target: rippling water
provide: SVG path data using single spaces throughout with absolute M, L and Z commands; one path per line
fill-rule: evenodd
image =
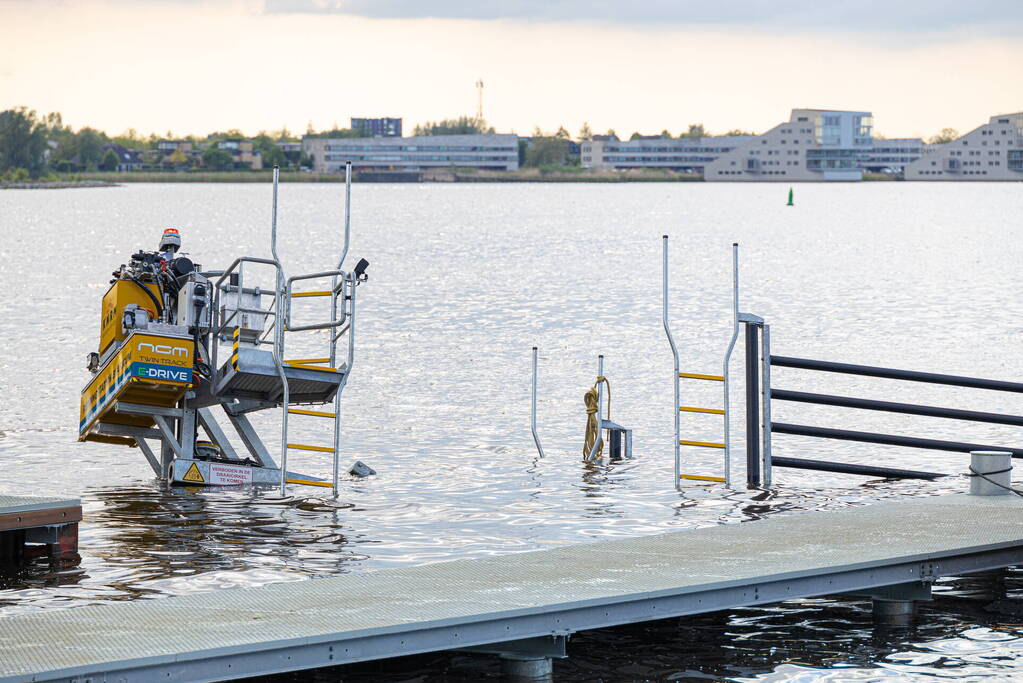
M 99 303 L 112 270 L 138 248 L 154 249 L 163 226 L 179 226 L 192 259 L 209 268 L 224 267 L 235 255 L 269 253 L 269 187 L 249 185 L 161 185 L 0 193 L 0 289 L 3 293 L 0 420 L 0 491 L 82 496 L 81 566 L 62 572 L 38 564 L 0 578 L 0 617 L 37 610 L 188 593 L 557 546 L 962 489 L 964 481 L 892 482 L 779 469 L 774 492 L 697 488 L 672 491 L 671 358 L 660 324 L 660 235 L 672 235 L 672 318 L 687 370 L 716 372 L 729 332 L 729 244 L 742 242 L 743 309 L 768 318 L 774 353 L 995 378 L 1016 379 L 1023 331 L 1016 308 L 1023 242 L 1013 230 L 1023 204 L 1019 184 L 870 183 L 797 186 L 795 208 L 784 207 L 787 186 L 692 184 L 639 185 L 367 185 L 354 188 L 352 255 L 370 260 L 370 282 L 360 290 L 359 355 L 345 399 L 345 463 L 362 458 L 380 474 L 345 484 L 337 505 L 316 494 L 278 505 L 244 490 L 157 489 L 139 452 L 122 447 L 75 443 L 79 391 L 89 377 L 83 362 L 98 333 Z M 882 680 L 917 676 L 985 680 L 1023 678 L 1017 575 L 1010 574 L 1004 597 L 950 580 L 913 630 L 877 631 L 871 624 L 869 604 L 848 599 L 802 601 L 577 635 L 556 674 L 563 680 Z M 328 268 L 339 247 L 340 186 L 283 185 L 280 224 L 283 259 L 289 275 Z M 1023 414 L 1022 396 L 776 369 L 776 387 Z M 1017 443 L 1015 428 L 779 403 L 775 420 L 999 444 Z M 597 353 L 606 354 L 615 420 L 634 428 L 636 458 L 620 465 L 588 466 L 580 462 L 584 391 L 595 379 Z M 953 454 L 776 436 L 775 453 L 957 473 L 963 458 Z M 394 680 L 472 680 L 497 675 L 493 661 L 467 656 L 438 655 L 344 670 L 345 680 L 380 680 L 382 665 Z M 528 429 L 530 346 L 541 347 L 540 429 L 548 456 L 537 460 Z M 685 404 L 719 406 L 717 388 L 685 385 Z M 686 416 L 687 436 L 717 439 L 718 420 Z M 330 462 L 300 453 L 291 459 L 293 469 L 324 476 Z M 715 474 L 715 456 L 697 452 L 686 469 Z M 330 440 L 315 424 L 295 427 L 311 443 Z M 276 421 L 264 415 L 259 425 L 272 442 Z M 732 434 L 741 453 L 743 427 L 737 421 Z M 735 383 L 736 414 L 744 391 Z M 314 336 L 292 350 L 322 342 Z

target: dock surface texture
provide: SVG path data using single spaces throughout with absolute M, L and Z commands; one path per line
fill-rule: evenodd
M 184 681 L 221 680 L 429 652 L 504 644 L 596 628 L 886 586 L 927 584 L 939 577 L 1023 564 L 1023 501 L 1015 496 L 944 495 L 830 511 L 802 513 L 748 522 L 553 549 L 120 604 L 63 609 L 0 618 L 0 681 Z

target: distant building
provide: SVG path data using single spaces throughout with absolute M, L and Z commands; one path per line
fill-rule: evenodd
M 279 149 L 286 153 L 298 152 L 302 152 L 302 142 L 279 141 L 276 144 Z
M 987 123 L 951 142 L 925 146 L 922 157 L 905 167 L 905 180 L 1023 180 L 1023 111 L 1012 114 L 992 116 Z
M 127 148 L 118 144 L 105 144 L 104 151 L 112 150 L 116 155 L 118 159 L 118 164 L 116 170 L 120 172 L 137 171 L 143 169 L 143 161 L 142 154 L 136 150 Z
M 903 139 L 874 139 L 870 148 L 862 153 L 859 158 L 861 168 L 865 171 L 876 173 L 899 174 L 903 173 L 906 166 L 920 158 L 924 151 L 925 146 L 921 138 L 905 138 Z
M 727 152 L 731 151 L 752 138 L 744 136 L 700 137 L 674 139 L 657 136 L 643 137 L 633 140 L 621 141 L 614 137 L 603 135 L 580 143 L 580 162 L 582 166 L 595 169 L 618 169 L 661 168 L 684 172 L 703 172 L 705 166 Z
M 491 170 L 518 170 L 518 137 L 513 134 L 475 134 L 470 135 L 421 136 L 400 138 L 390 137 L 364 138 L 329 138 L 307 137 L 303 140 L 303 150 L 313 158 L 313 170 L 320 172 L 343 172 L 346 161 L 351 161 L 355 169 L 402 171 L 419 171 L 431 168 L 464 167 Z
M 218 148 L 231 154 L 235 168 L 258 170 L 263 168 L 261 152 L 254 149 L 254 145 L 251 140 L 241 139 L 226 139 L 216 143 Z
M 388 117 L 378 118 L 353 118 L 350 119 L 350 128 L 353 130 L 361 130 L 364 135 L 368 137 L 402 137 L 402 118 L 392 118 Z
M 156 146 L 156 153 L 148 158 L 151 162 L 164 168 L 181 170 L 201 164 L 201 150 L 197 149 L 190 140 L 159 140 Z

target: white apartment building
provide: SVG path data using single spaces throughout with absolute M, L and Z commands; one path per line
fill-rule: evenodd
M 303 150 L 313 158 L 313 170 L 321 172 L 342 172 L 347 161 L 351 161 L 354 169 L 401 171 L 417 171 L 441 167 L 467 167 L 491 170 L 518 170 L 518 137 L 514 134 L 480 134 L 410 137 L 338 138 L 305 138 L 302 143 Z
M 927 146 L 921 158 L 905 167 L 905 180 L 971 180 L 990 181 L 1023 180 L 1023 111 L 1012 114 L 992 116 L 987 123 L 951 142 Z
M 862 159 L 869 154 L 873 146 L 872 130 L 873 118 L 871 112 L 812 109 L 793 109 L 789 120 L 750 140 L 706 165 L 704 177 L 707 181 L 854 181 L 862 179 Z
M 697 137 L 677 139 L 654 137 L 623 141 L 598 136 L 598 139 L 580 142 L 580 163 L 584 168 L 603 169 L 665 168 L 682 172 L 703 172 L 705 165 L 753 138 L 748 136 Z

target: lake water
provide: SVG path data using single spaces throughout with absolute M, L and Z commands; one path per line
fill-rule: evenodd
M 671 235 L 673 325 L 687 371 L 717 373 L 730 330 L 730 244 L 741 242 L 742 308 L 768 319 L 774 354 L 1017 380 L 1023 329 L 1016 302 L 1023 279 L 1023 241 L 1016 228 L 1023 211 L 1023 184 L 889 183 L 796 185 L 795 207 L 785 207 L 788 186 L 769 184 L 682 184 L 362 185 L 354 187 L 352 257 L 370 260 L 370 281 L 360 289 L 357 361 L 345 398 L 344 465 L 360 458 L 378 471 L 376 477 L 345 482 L 337 507 L 305 488 L 291 504 L 272 504 L 249 490 L 158 490 L 138 450 L 76 441 L 79 391 L 89 378 L 84 358 L 97 344 L 100 300 L 113 270 L 137 249 L 154 249 L 164 226 L 180 227 L 186 253 L 207 268 L 224 268 L 236 255 L 269 255 L 270 186 L 179 184 L 0 193 L 0 289 L 4 297 L 0 367 L 0 492 L 82 496 L 81 565 L 57 573 L 40 564 L 0 579 L 0 616 L 114 601 L 151 598 L 559 546 L 964 489 L 962 477 L 902 483 L 779 468 L 773 492 L 672 487 L 672 357 L 661 327 L 661 234 Z M 930 677 L 987 680 L 1023 678 L 1021 575 L 1009 572 L 1008 598 L 994 602 L 972 581 L 946 581 L 913 630 L 874 630 L 868 601 L 809 600 L 577 635 L 555 673 L 559 680 L 880 680 Z M 341 185 L 291 184 L 280 188 L 280 252 L 288 275 L 331 268 L 340 246 Z M 1023 415 L 1023 396 L 776 369 L 775 387 Z M 775 405 L 777 421 L 1008 445 L 1020 443 L 1016 428 L 793 404 Z M 593 384 L 600 352 L 613 388 L 612 419 L 635 429 L 635 458 L 619 465 L 582 464 L 583 392 Z M 960 455 L 777 435 L 774 453 L 954 473 L 965 469 Z M 489 658 L 441 655 L 320 674 L 323 680 L 475 680 L 497 675 Z M 538 460 L 529 431 L 530 348 L 540 347 L 539 426 L 548 457 Z M 733 444 L 742 461 L 742 347 L 735 360 Z M 685 415 L 685 438 L 719 440 L 719 419 Z M 686 404 L 720 406 L 718 385 L 683 384 Z M 297 471 L 327 476 L 330 459 L 298 451 L 289 463 Z M 688 471 L 720 474 L 720 453 L 686 453 Z M 296 424 L 306 443 L 329 443 L 325 425 Z M 272 445 L 277 422 L 268 414 L 257 423 Z M 323 340 L 312 335 L 291 348 L 311 351 Z

